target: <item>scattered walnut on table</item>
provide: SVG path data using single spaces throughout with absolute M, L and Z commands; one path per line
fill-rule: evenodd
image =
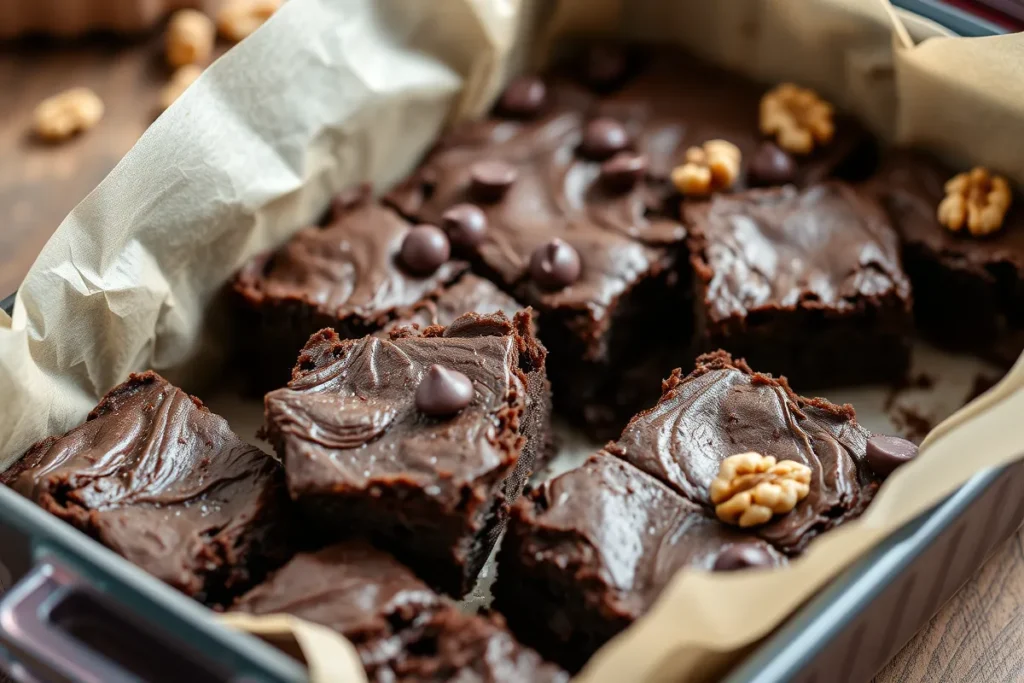
M 705 196 L 716 190 L 728 189 L 734 185 L 740 175 L 741 153 L 738 147 L 730 142 L 716 139 L 707 141 L 700 147 L 690 147 L 685 154 L 685 163 L 674 168 L 671 173 L 671 179 L 678 192 L 688 196 Z
M 169 21 L 165 39 L 165 51 L 167 63 L 173 67 L 181 67 L 186 65 L 208 62 L 213 52 L 215 36 L 215 27 L 212 20 L 200 11 L 192 9 L 182 9 L 174 13 Z
M 34 130 L 40 138 L 53 142 L 65 140 L 78 133 L 91 129 L 100 121 L 104 113 L 104 103 L 95 92 L 85 87 L 77 87 L 62 92 L 48 98 L 39 103 L 34 112 Z
M 710 499 L 716 506 L 716 515 L 724 522 L 742 527 L 749 527 L 767 523 L 773 516 L 791 512 L 798 502 L 809 494 L 811 474 L 810 468 L 802 463 L 786 460 L 777 463 L 775 458 L 754 452 L 748 452 L 727 457 L 721 463 L 718 475 L 711 483 L 709 489 Z
M 760 130 L 765 135 L 774 136 L 778 145 L 787 151 L 796 154 L 810 154 L 816 145 L 823 145 L 831 142 L 835 131 L 833 118 L 834 112 L 832 105 L 824 101 L 812 90 L 789 83 L 782 83 L 763 95 L 760 104 Z
M 975 167 L 971 171 L 958 174 L 948 181 L 945 186 L 946 197 L 938 204 L 937 215 L 939 222 L 955 233 L 966 227 L 972 235 L 979 236 L 990 234 L 1000 229 L 1012 202 L 1012 191 L 1008 182 L 1004 177 L 991 173 L 983 167 Z
M 161 109 L 167 109 L 201 74 L 203 69 L 197 65 L 191 64 L 180 67 L 176 70 L 168 82 L 162 89 L 159 97 Z
M 240 41 L 258 29 L 281 6 L 281 0 L 228 0 L 218 13 L 217 18 L 217 25 L 220 35 L 227 40 L 234 42 Z

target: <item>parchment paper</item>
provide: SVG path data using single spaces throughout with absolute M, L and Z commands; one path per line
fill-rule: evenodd
M 483 112 L 510 70 L 539 62 L 566 36 L 620 34 L 636 40 L 680 43 L 705 57 L 770 83 L 783 78 L 813 86 L 890 139 L 929 146 L 958 163 L 984 163 L 1024 183 L 1024 37 L 933 38 L 916 47 L 896 41 L 882 6 L 861 0 L 735 0 L 730 2 L 635 0 L 442 0 L 292 0 L 266 25 L 216 63 L 152 127 L 105 181 L 70 214 L 44 249 L 21 289 L 13 318 L 0 317 L 0 467 L 6 467 L 34 441 L 79 423 L 101 394 L 133 371 L 152 366 L 191 389 L 217 376 L 221 337 L 212 300 L 232 272 L 250 255 L 277 244 L 321 212 L 331 192 L 365 179 L 383 189 L 413 166 L 447 119 Z M 780 571 L 726 575 L 681 571 L 648 615 L 602 650 L 579 677 L 585 681 L 684 680 L 715 674 L 734 652 L 761 637 L 858 554 L 984 469 L 1011 461 L 1024 451 L 1024 364 L 1019 363 L 1001 385 L 933 431 L 917 460 L 891 477 L 862 518 L 820 538 L 799 561 Z M 318 644 L 294 634 L 307 662 L 340 657 L 352 665 L 351 649 Z M 916 38 L 940 33 L 918 20 L 909 26 Z

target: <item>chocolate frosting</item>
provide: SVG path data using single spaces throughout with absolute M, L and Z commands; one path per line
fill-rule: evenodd
M 332 330 L 323 330 L 312 337 L 303 350 L 290 384 L 265 396 L 267 430 L 284 461 L 291 495 L 337 492 L 401 483 L 422 488 L 431 497 L 451 509 L 460 504 L 463 486 L 480 480 L 499 481 L 514 468 L 520 449 L 518 433 L 503 426 L 518 421 L 526 403 L 525 377 L 520 367 L 518 342 L 512 323 L 502 315 L 488 317 L 471 314 L 462 317 L 446 328 L 428 328 L 421 337 L 408 333 L 387 341 L 374 336 L 342 342 Z M 424 374 L 435 363 L 463 373 L 473 382 L 476 392 L 469 406 L 446 420 L 425 416 L 415 408 L 414 394 Z
M 388 324 L 378 336 L 390 337 L 390 331 L 402 326 L 415 325 L 421 329 L 434 325 L 447 326 L 460 316 L 468 312 L 474 312 L 485 315 L 501 312 L 510 318 L 523 308 L 520 304 L 489 281 L 472 274 L 467 273 L 455 283 L 442 290 L 436 300 L 426 300 L 416 307 L 411 313 Z
M 898 239 L 883 211 L 872 198 L 844 183 L 833 181 L 798 190 L 791 186 L 715 196 L 709 201 L 685 204 L 683 213 L 691 231 L 690 241 L 696 275 L 705 283 L 704 299 L 710 319 L 716 322 L 745 316 L 762 308 L 818 308 L 838 312 L 858 310 L 866 298 L 896 297 L 907 299 L 911 286 L 901 267 Z
M 724 457 L 748 451 L 808 465 L 813 472 L 809 495 L 792 511 L 750 531 L 790 555 L 801 551 L 814 536 L 861 512 L 873 496 L 879 480 L 864 461 L 869 432 L 858 425 L 852 406 L 838 406 L 821 399 L 807 399 L 794 395 L 785 382 L 750 370 L 742 361 L 735 361 L 723 351 L 699 357 L 696 370 L 685 377 L 678 368 L 664 384 L 662 397 L 654 408 L 636 415 L 609 451 L 652 475 L 695 504 L 714 514 L 707 490 Z
M 299 554 L 269 580 L 242 597 L 232 609 L 253 614 L 285 613 L 330 627 L 349 639 L 355 646 L 372 681 L 450 680 L 508 682 L 529 681 L 565 681 L 566 675 L 514 641 L 499 619 L 461 614 L 452 602 L 437 595 L 392 557 L 361 542 L 345 542 L 311 554 Z
M 515 506 L 509 534 L 516 534 L 516 563 L 551 565 L 582 586 L 599 585 L 602 617 L 632 621 L 644 613 L 681 566 L 692 566 L 710 569 L 721 551 L 735 544 L 748 543 L 765 548 L 779 565 L 786 559 L 753 535 L 730 528 L 708 514 L 707 507 L 682 496 L 630 464 L 603 451 L 591 457 L 584 465 L 546 482 Z
M 214 599 L 249 582 L 249 563 L 260 559 L 250 545 L 270 551 L 274 525 L 283 524 L 283 476 L 278 462 L 237 437 L 222 418 L 209 412 L 203 404 L 152 372 L 135 374 L 108 394 L 89 415 L 86 422 L 60 437 L 51 437 L 33 446 L 1 480 L 25 497 L 86 532 L 152 574 L 195 598 Z
M 457 261 L 447 261 L 429 275 L 416 275 L 403 266 L 399 258 L 403 242 L 412 226 L 392 210 L 373 201 L 365 187 L 360 190 L 343 194 L 335 202 L 333 215 L 327 225 L 309 227 L 300 231 L 275 253 L 261 256 L 249 262 L 236 277 L 234 288 L 253 306 L 269 304 L 298 304 L 308 307 L 323 316 L 340 319 L 355 317 L 369 323 L 383 324 L 391 314 L 435 295 L 441 288 L 465 270 L 467 264 Z

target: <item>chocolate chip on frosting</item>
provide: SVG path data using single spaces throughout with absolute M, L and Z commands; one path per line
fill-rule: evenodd
M 503 115 L 520 118 L 530 118 L 535 116 L 543 109 L 547 95 L 547 89 L 543 81 L 537 77 L 523 76 L 515 79 L 507 86 L 498 103 L 498 110 Z
M 453 415 L 469 405 L 474 395 L 473 383 L 465 374 L 434 363 L 427 371 L 416 390 L 415 403 L 418 410 L 427 415 L 439 417 Z
M 410 272 L 419 275 L 429 275 L 448 260 L 450 256 L 450 244 L 448 238 L 443 231 L 435 226 L 423 224 L 415 226 L 409 230 L 402 243 L 400 255 L 401 261 Z
M 629 143 L 629 136 L 623 125 L 614 119 L 604 117 L 591 120 L 585 128 L 580 149 L 581 153 L 587 157 L 595 160 L 602 161 L 625 149 Z
M 533 280 L 543 288 L 554 290 L 561 289 L 572 284 L 579 278 L 581 271 L 581 261 L 578 253 L 571 245 L 559 238 L 554 238 L 549 242 L 535 249 L 531 256 L 530 263 L 530 273 Z
M 647 161 L 644 156 L 628 152 L 620 152 L 608 160 L 602 163 L 600 171 L 600 181 L 608 191 L 617 193 L 629 191 L 644 177 L 647 169 Z
M 452 242 L 461 246 L 475 246 L 481 242 L 487 230 L 487 218 L 483 210 L 473 204 L 463 203 L 454 206 L 445 211 L 442 217 L 442 225 Z
M 749 162 L 748 174 L 750 185 L 771 186 L 787 184 L 793 181 L 797 170 L 795 161 L 791 155 L 777 145 L 771 142 L 764 142 L 759 147 Z
M 471 192 L 478 200 L 486 202 L 492 202 L 500 200 L 515 181 L 518 175 L 517 168 L 501 160 L 486 160 L 474 163 L 470 169 L 471 181 Z
M 881 476 L 887 476 L 900 466 L 914 458 L 918 452 L 918 447 L 910 441 L 896 436 L 875 435 L 868 438 L 865 458 L 870 468 Z
M 770 567 L 774 565 L 773 557 L 766 549 L 758 545 L 742 543 L 729 546 L 718 555 L 713 566 L 714 571 L 732 571 L 755 567 Z

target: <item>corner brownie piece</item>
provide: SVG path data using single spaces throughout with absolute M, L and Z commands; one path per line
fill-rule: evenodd
M 475 229 L 471 239 L 462 239 L 458 248 L 477 270 L 541 313 L 541 335 L 552 356 L 549 371 L 559 409 L 599 433 L 617 433 L 628 417 L 655 397 L 636 393 L 635 387 L 653 387 L 673 360 L 656 367 L 644 361 L 662 350 L 678 351 L 678 345 L 667 340 L 689 335 L 689 320 L 676 268 L 685 232 L 681 224 L 661 211 L 661 200 L 642 180 L 643 166 L 615 165 L 603 156 L 617 145 L 613 135 L 593 140 L 587 125 L 593 98 L 565 94 L 576 91 L 562 83 L 525 79 L 510 84 L 492 119 L 466 123 L 449 132 L 412 177 L 384 199 L 413 220 L 447 226 L 456 233 L 471 223 Z M 645 381 L 623 381 L 639 368 Z M 542 93 L 535 103 L 524 95 L 525 91 Z M 664 334 L 645 334 L 657 324 Z
M 0 477 L 0 481 L 180 591 L 201 601 L 220 604 L 245 589 L 286 558 L 286 497 L 283 473 L 277 461 L 237 437 L 222 418 L 209 412 L 202 403 L 152 372 L 131 375 L 127 381 L 111 390 L 90 413 L 86 422 L 64 435 L 41 440 Z
M 234 605 L 233 610 L 255 614 L 287 613 L 332 628 L 354 644 L 371 681 L 485 681 L 515 683 L 522 681 L 554 682 L 567 680 L 567 675 L 517 643 L 504 626 L 500 618 L 461 614 L 454 603 L 434 593 L 393 557 L 361 542 L 348 542 L 332 546 L 313 554 L 300 554 L 261 585 L 249 592 Z
M 582 466 L 544 483 L 516 504 L 498 558 L 498 578 L 494 588 L 495 608 L 507 618 L 510 627 L 522 641 L 572 671 L 578 671 L 595 651 L 645 613 L 681 567 L 722 568 L 732 555 L 755 558 L 767 567 L 785 563 L 785 557 L 756 536 L 722 524 L 705 507 L 682 496 L 625 461 L 601 451 Z
M 409 315 L 419 306 L 437 297 L 447 284 L 454 282 L 467 266 L 463 261 L 448 260 L 427 274 L 414 273 L 400 261 L 402 245 L 413 226 L 394 211 L 374 201 L 367 186 L 340 194 L 333 203 L 331 216 L 326 225 L 308 227 L 298 232 L 277 251 L 260 255 L 244 265 L 231 284 L 238 310 L 239 343 L 247 372 L 260 372 L 261 376 L 249 378 L 259 390 L 283 386 L 296 355 L 310 335 L 326 326 L 334 329 L 345 339 L 372 334 L 394 319 Z
M 797 387 L 816 387 L 898 380 L 905 373 L 909 360 L 909 337 L 912 327 L 910 282 L 902 270 L 897 236 L 882 208 L 867 194 L 841 182 L 832 181 L 800 189 L 791 186 L 715 196 L 707 201 L 684 204 L 695 284 L 694 313 L 698 351 L 722 348 L 776 375 L 785 375 Z
M 509 505 L 519 496 L 539 454 L 550 443 L 547 404 L 530 398 L 533 383 L 543 379 L 545 352 L 533 336 L 530 311 L 523 311 L 510 321 L 503 315 L 464 315 L 447 327 L 429 327 L 419 335 L 411 328 L 401 328 L 389 341 L 373 336 L 344 342 L 331 329 L 314 334 L 301 353 L 289 386 L 267 394 L 265 433 L 284 462 L 289 490 L 326 537 L 367 536 L 396 554 L 433 585 L 460 597 L 468 590 L 505 523 Z M 434 405 L 458 397 L 465 388 L 460 411 L 432 417 Z
M 1024 350 L 1024 209 L 1018 196 L 1000 230 L 983 238 L 950 231 L 937 221 L 937 207 L 945 195 L 944 184 L 956 174 L 928 155 L 907 150 L 896 150 L 887 156 L 869 187 L 879 196 L 903 242 L 903 262 L 914 288 L 914 311 L 917 324 L 934 342 L 954 350 L 971 352 L 1005 367 L 1012 365 Z

